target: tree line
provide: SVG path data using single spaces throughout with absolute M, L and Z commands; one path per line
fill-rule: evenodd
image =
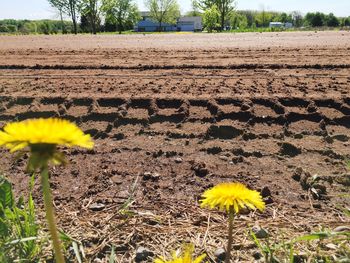
M 23 20 L 5 19 L 0 21 L 0 33 L 9 33 L 32 34 L 54 34 L 63 33 L 69 33 L 73 32 L 73 24 L 69 21 L 47 20 Z M 62 26 L 66 30 L 62 32 Z
M 0 21 L 0 32 L 17 33 L 40 33 L 44 34 L 88 32 L 94 34 L 98 32 L 120 32 L 133 29 L 134 25 L 141 19 L 141 16 L 135 0 L 47 0 L 50 4 L 59 14 L 60 20 L 39 20 L 35 21 L 25 20 L 17 20 L 9 19 Z M 331 13 L 327 14 L 318 12 L 314 13 L 307 13 L 304 17 L 300 12 L 296 11 L 288 13 L 282 12 L 275 12 L 263 10 L 257 11 L 248 11 L 236 10 L 235 5 L 235 0 L 193 0 L 192 5 L 192 11 L 186 13 L 185 16 L 202 16 L 204 28 L 209 32 L 226 30 L 264 28 L 268 27 L 270 22 L 292 23 L 294 27 L 346 27 L 350 26 L 350 17 L 340 18 Z M 159 23 L 159 29 L 161 30 L 161 23 L 167 23 L 174 24 L 180 16 L 180 7 L 177 0 L 145 0 L 145 5 L 149 12 L 149 16 L 155 21 Z M 64 20 L 69 17 L 70 21 Z
M 296 11 L 290 13 L 280 12 L 267 12 L 263 10 L 258 12 L 256 11 L 239 11 L 233 16 L 232 23 L 233 27 L 237 26 L 254 27 L 265 27 L 269 26 L 269 23 L 272 22 L 292 23 L 294 27 L 340 27 L 350 26 L 350 16 L 344 18 L 336 17 L 333 13 L 327 14 L 329 15 L 318 12 L 314 13 L 307 13 L 304 17 L 300 12 Z
M 192 15 L 201 15 L 203 18 L 204 26 L 210 33 L 214 30 L 219 31 L 227 30 L 265 28 L 269 27 L 270 22 L 291 23 L 293 27 L 298 28 L 305 27 L 309 28 L 324 27 L 350 27 L 350 17 L 337 17 L 332 13 L 326 14 L 318 12 L 314 13 L 310 12 L 305 15 L 298 11 L 294 11 L 289 13 L 281 12 L 267 11 L 263 9 L 258 11 L 246 10 L 235 10 L 235 0 L 194 0 L 193 7 Z

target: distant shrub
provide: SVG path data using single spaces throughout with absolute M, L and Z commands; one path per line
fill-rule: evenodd
M 38 26 L 38 33 L 43 34 L 49 35 L 50 34 L 54 33 L 52 23 L 51 23 L 47 21 L 42 21 L 44 22 L 40 22 Z
M 9 33 L 13 33 L 17 32 L 17 27 L 18 26 L 9 24 L 8 26 L 7 24 L 8 31 Z
M 0 20 L 0 33 L 11 33 L 32 34 L 45 34 L 70 33 L 72 32 L 72 23 L 68 21 L 63 21 L 63 22 L 56 20 L 20 20 L 6 19 L 4 20 Z
M 24 25 L 23 23 L 19 29 L 19 33 L 20 32 L 23 34 L 37 33 L 37 24 L 34 22 L 25 22 Z
M 0 25 L 0 32 L 6 33 L 10 31 L 9 30 L 7 26 L 8 25 Z

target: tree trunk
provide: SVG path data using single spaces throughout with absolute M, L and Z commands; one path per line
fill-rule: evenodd
M 221 31 L 224 31 L 225 23 L 225 15 L 226 17 L 225 7 L 224 0 L 222 0 L 222 4 L 221 15 Z
M 95 18 L 93 14 L 90 14 L 90 18 L 91 32 L 92 34 L 96 34 L 96 22 Z
M 77 34 L 77 29 L 76 14 L 76 9 L 75 9 L 76 7 L 74 5 L 73 0 L 69 0 L 70 10 L 72 21 L 73 22 L 74 34 Z
M 122 22 L 121 14 L 119 14 L 118 23 L 118 33 L 121 34 L 122 34 L 123 23 Z
M 221 16 L 221 31 L 224 31 L 225 23 L 225 18 L 223 13 Z
M 74 32 L 74 34 L 77 34 L 77 24 L 76 19 L 72 17 Z
M 160 20 L 159 23 L 159 30 L 157 31 L 162 32 L 162 20 Z
M 95 20 L 92 24 L 93 35 L 94 34 L 95 36 L 97 32 L 96 28 L 96 25 Z
M 65 34 L 65 27 L 63 19 L 62 9 L 58 10 L 60 11 L 61 27 L 61 30 L 62 34 Z
M 92 34 L 94 34 L 95 35 L 97 31 L 96 29 L 97 19 L 97 6 L 94 4 L 97 4 L 93 1 L 90 1 L 90 10 L 91 8 L 90 17 L 91 28 Z

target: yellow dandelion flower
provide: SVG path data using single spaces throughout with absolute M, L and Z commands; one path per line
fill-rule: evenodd
M 172 259 L 170 260 L 166 260 L 162 258 L 155 259 L 154 263 L 201 263 L 204 259 L 206 256 L 206 254 L 203 254 L 198 257 L 194 259 L 192 255 L 194 251 L 194 246 L 190 244 L 189 244 L 185 246 L 184 247 L 184 251 L 182 256 L 177 256 L 176 252 L 175 251 L 172 255 Z
M 235 213 L 239 213 L 240 209 L 247 207 L 251 209 L 256 208 L 263 212 L 265 205 L 259 192 L 249 189 L 244 185 L 240 183 L 221 183 L 208 190 L 203 193 L 201 203 L 201 207 L 206 207 L 213 208 L 217 207 L 221 210 L 226 210 L 228 213 L 233 207 Z
M 50 145 L 61 145 L 70 147 L 74 146 L 78 146 L 90 149 L 93 147 L 93 142 L 90 137 L 90 135 L 85 134 L 74 124 L 68 121 L 55 118 L 44 119 L 33 119 L 17 122 L 7 124 L 1 132 L 0 130 L 0 146 L 4 146 L 12 152 L 22 149 L 28 146 L 47 144 Z
M 51 195 L 49 179 L 49 161 L 55 164 L 64 163 L 64 154 L 57 151 L 57 146 L 60 145 L 69 147 L 78 146 L 91 149 L 94 145 L 89 135 L 84 134 L 76 125 L 68 121 L 55 118 L 44 119 L 40 119 L 33 119 L 17 122 L 7 124 L 0 133 L 0 146 L 4 146 L 12 152 L 28 147 L 30 148 L 30 154 L 27 169 L 33 172 L 40 169 L 43 196 L 48 226 L 51 236 L 56 262 L 61 263 L 65 262 L 55 221 L 54 209 L 52 205 L 53 201 Z

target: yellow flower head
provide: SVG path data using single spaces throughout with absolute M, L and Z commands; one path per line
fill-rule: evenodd
M 252 209 L 256 208 L 263 212 L 265 205 L 259 192 L 249 189 L 244 185 L 240 183 L 221 183 L 208 190 L 203 193 L 201 203 L 201 207 L 208 207 L 212 208 L 217 207 L 221 210 L 225 210 L 228 212 L 233 208 L 235 213 L 239 213 L 240 209 L 247 207 Z
M 176 252 L 173 253 L 172 257 L 174 257 L 170 260 L 166 260 L 161 258 L 156 259 L 154 262 L 155 263 L 201 263 L 204 259 L 206 256 L 206 254 L 203 254 L 198 257 L 194 259 L 193 259 L 192 255 L 194 251 L 194 247 L 192 244 L 188 244 L 184 247 L 184 251 L 182 256 L 177 256 Z
M 56 146 L 59 145 L 71 147 L 74 146 L 78 146 L 91 149 L 93 146 L 93 142 L 90 137 L 90 135 L 86 135 L 74 124 L 68 121 L 55 118 L 51 118 L 47 119 L 33 119 L 6 124 L 2 132 L 0 130 L 0 146 L 3 146 L 7 148 L 12 152 L 23 149 L 29 145 L 31 153 L 28 163 L 27 169 L 30 171 L 47 166 L 48 162 L 50 161 L 55 164 L 65 163 L 64 155 L 62 153 L 58 152 Z
M 78 146 L 90 149 L 93 147 L 93 142 L 89 135 L 84 134 L 76 125 L 68 121 L 55 118 L 44 119 L 33 119 L 17 122 L 7 124 L 1 132 L 0 130 L 0 146 L 4 146 L 12 152 L 22 149 L 28 146 L 48 144 L 51 145 L 61 145 L 70 147 L 74 146 Z

